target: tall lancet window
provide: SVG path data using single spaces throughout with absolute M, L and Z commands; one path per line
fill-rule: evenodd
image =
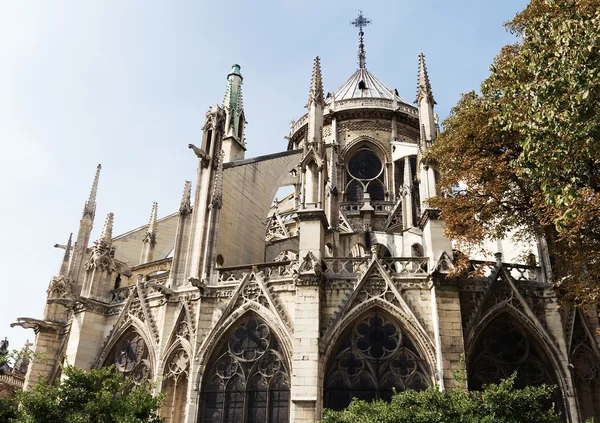
M 346 200 L 351 202 L 362 201 L 364 192 L 370 193 L 370 199 L 376 201 L 385 199 L 384 179 L 384 165 L 378 155 L 367 145 L 362 145 L 351 157 L 347 164 Z
M 201 393 L 202 401 L 199 422 L 207 423 L 234 422 L 289 422 L 290 377 L 279 341 L 267 324 L 255 316 L 250 316 L 231 329 L 209 362 Z
M 343 333 L 328 363 L 324 381 L 325 387 L 324 406 L 338 411 L 349 405 L 353 397 L 368 401 L 377 399 L 390 400 L 394 390 L 399 391 L 410 389 L 418 390 L 426 389 L 432 381 L 427 364 L 409 336 L 395 321 L 383 313 L 375 312 L 366 316 L 350 327 Z

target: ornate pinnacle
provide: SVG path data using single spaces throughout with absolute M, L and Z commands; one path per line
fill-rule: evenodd
M 179 210 L 180 214 L 186 214 L 190 212 L 191 210 L 191 181 L 185 181 L 183 196 L 182 197 Z
M 96 198 L 99 179 L 100 172 L 101 168 L 101 164 L 98 164 L 94 180 L 88 200 L 85 204 L 84 211 L 84 215 L 87 214 L 93 216 L 95 212 Z
M 148 229 L 144 238 L 142 242 L 150 242 L 153 246 L 156 242 L 157 210 L 158 206 L 157 202 L 154 202 L 153 205 L 149 224 Z
M 111 212 L 112 213 L 108 213 L 102 233 L 99 241 L 109 245 L 112 243 L 112 234 L 114 218 L 114 214 Z
M 156 232 L 157 218 L 157 213 L 158 203 L 154 201 L 153 205 L 149 224 L 148 231 L 149 232 Z
M 324 97 L 322 79 L 321 69 L 320 62 L 320 58 L 317 56 L 314 61 L 313 72 L 312 74 L 311 85 L 307 107 L 313 102 L 319 103 L 324 105 Z
M 417 97 L 415 102 L 418 102 L 423 96 L 429 99 L 432 104 L 436 104 L 433 96 L 426 65 L 425 62 L 425 57 L 422 51 L 419 55 L 419 65 L 418 80 Z
M 361 10 L 359 10 L 359 16 L 350 24 L 358 28 L 359 28 L 359 44 L 358 59 L 359 69 L 365 69 L 366 55 L 364 47 L 364 35 L 363 28 L 371 24 L 371 20 L 364 17 Z
M 69 237 L 68 241 L 65 247 L 65 252 L 62 263 L 60 268 L 59 275 L 64 276 L 68 275 L 67 274 L 69 269 L 68 269 L 72 247 L 72 234 L 73 236 L 72 232 Z

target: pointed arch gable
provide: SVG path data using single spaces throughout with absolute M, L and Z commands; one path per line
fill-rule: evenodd
M 391 150 L 387 148 L 382 142 L 372 137 L 365 135 L 361 135 L 346 144 L 339 154 L 339 163 L 345 163 L 347 156 L 352 153 L 355 149 L 361 145 L 361 143 L 368 144 L 374 146 L 384 159 L 386 163 L 391 163 L 392 159 Z
M 152 341 L 152 337 L 143 323 L 137 317 L 131 316 L 130 320 L 128 321 L 116 331 L 110 335 L 110 338 L 96 360 L 94 367 L 98 368 L 103 366 L 107 359 L 109 354 L 120 340 L 131 330 L 141 336 L 149 351 L 150 364 L 152 370 L 156 369 L 157 359 L 155 346 Z
M 176 336 L 179 329 L 179 325 L 184 321 L 187 325 L 188 329 L 190 333 L 190 339 L 192 339 L 192 336 L 195 332 L 195 326 L 192 317 L 190 316 L 191 312 L 189 308 L 189 305 L 185 299 L 182 299 L 177 309 L 174 314 L 176 317 L 170 331 L 166 337 L 167 341 L 165 351 L 170 348 L 170 346 L 178 341 L 180 337 Z M 161 357 L 164 358 L 166 353 L 164 351 Z M 191 343 L 187 339 L 188 344 Z M 190 355 L 192 351 L 190 348 Z
M 339 312 L 333 318 L 323 338 L 322 345 L 329 345 L 330 349 L 332 343 L 348 324 L 348 321 L 368 308 L 376 304 L 392 313 L 402 317 L 401 323 L 405 325 L 411 334 L 421 346 L 422 350 L 427 352 L 431 364 L 435 364 L 435 349 L 431 337 L 420 320 L 400 293 L 379 260 L 374 258 L 360 277 L 351 295 L 346 302 L 342 304 Z M 371 297 L 365 301 L 361 296 L 370 283 L 370 276 L 377 276 L 384 280 L 385 288 L 377 286 L 376 290 L 386 289 L 389 291 L 385 295 L 386 300 L 375 297 Z

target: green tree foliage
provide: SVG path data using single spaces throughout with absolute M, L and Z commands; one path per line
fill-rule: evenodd
M 501 237 L 515 230 L 521 235 L 542 236 L 548 242 L 555 282 L 567 299 L 580 303 L 596 303 L 600 298 L 600 0 L 531 0 L 527 8 L 506 24 L 507 29 L 519 36 L 519 43 L 503 47 L 491 68 L 491 75 L 482 83 L 480 96 L 472 92 L 464 95 L 444 123 L 444 129 L 426 158 L 437 164 L 441 173 L 440 186 L 444 196 L 432 200 L 431 204 L 441 210 L 449 235 L 466 244 L 480 244 L 483 240 Z
M 524 389 L 513 389 L 516 374 L 500 383 L 488 385 L 483 392 L 467 390 L 463 388 L 454 388 L 443 391 L 434 386 L 420 392 L 409 390 L 395 394 L 389 403 L 379 400 L 369 403 L 355 398 L 346 410 L 339 411 L 326 410 L 321 423 L 493 423 L 520 423 L 524 422 L 543 423 L 559 423 L 559 415 L 553 411 L 546 409 L 543 404 L 549 399 L 553 389 L 551 386 L 528 387 Z
M 125 378 L 111 367 L 92 370 L 88 372 L 71 366 L 66 366 L 63 373 L 64 377 L 54 386 L 42 381 L 29 391 L 23 392 L 17 396 L 20 404 L 18 418 L 13 422 L 26 423 L 53 423 L 57 422 L 74 423 L 158 423 L 164 420 L 157 414 L 162 402 L 162 397 L 152 395 L 152 387 L 150 383 L 144 382 L 132 390 L 131 385 L 131 380 Z

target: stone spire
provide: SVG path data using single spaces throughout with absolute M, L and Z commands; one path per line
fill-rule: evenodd
M 69 237 L 68 241 L 65 247 L 65 251 L 64 255 L 63 260 L 60 267 L 59 276 L 66 276 L 69 270 L 69 267 L 72 249 L 72 234 L 73 236 L 72 232 Z
M 157 202 L 154 202 L 152 208 L 151 215 L 147 231 L 143 240 L 143 244 L 140 257 L 140 264 L 151 262 L 153 260 L 153 256 L 154 248 L 156 244 L 157 220 L 157 214 L 158 206 Z
M 358 61 L 359 69 L 366 69 L 366 55 L 364 47 L 364 36 L 363 27 L 368 26 L 372 21 L 364 17 L 361 10 L 359 10 L 359 16 L 350 24 L 358 28 L 359 28 L 359 40 Z
M 148 230 L 147 232 L 150 233 L 154 234 L 156 233 L 157 225 L 157 217 L 158 203 L 154 201 L 153 205 L 150 218 Z
M 107 245 L 112 245 L 112 235 L 114 219 L 114 215 L 111 211 L 107 216 L 103 230 L 100 238 L 100 242 L 102 242 L 106 244 Z
M 101 164 L 98 164 L 93 184 L 90 193 L 89 197 L 84 207 L 84 215 L 89 215 L 93 219 L 95 211 L 96 203 L 96 198 L 99 179 L 101 168 Z
M 426 65 L 423 53 L 419 53 L 419 60 L 418 83 L 417 97 L 415 101 L 419 111 L 419 121 L 422 131 L 421 137 L 422 139 L 420 147 L 421 150 L 425 149 L 437 138 L 437 124 L 435 118 L 434 105 L 436 104 L 433 96 Z
M 322 79 L 321 67 L 320 62 L 320 58 L 317 56 L 314 61 L 313 71 L 312 75 L 310 91 L 307 106 L 308 108 L 314 102 L 324 105 L 325 104 L 324 97 Z
M 182 198 L 180 203 L 179 212 L 181 214 L 187 214 L 191 212 L 191 181 L 185 181 L 184 190 Z
M 419 63 L 418 80 L 417 97 L 414 103 L 419 103 L 420 99 L 424 97 L 428 99 L 431 104 L 436 104 L 433 95 L 425 61 L 425 57 L 422 51 L 419 55 Z

